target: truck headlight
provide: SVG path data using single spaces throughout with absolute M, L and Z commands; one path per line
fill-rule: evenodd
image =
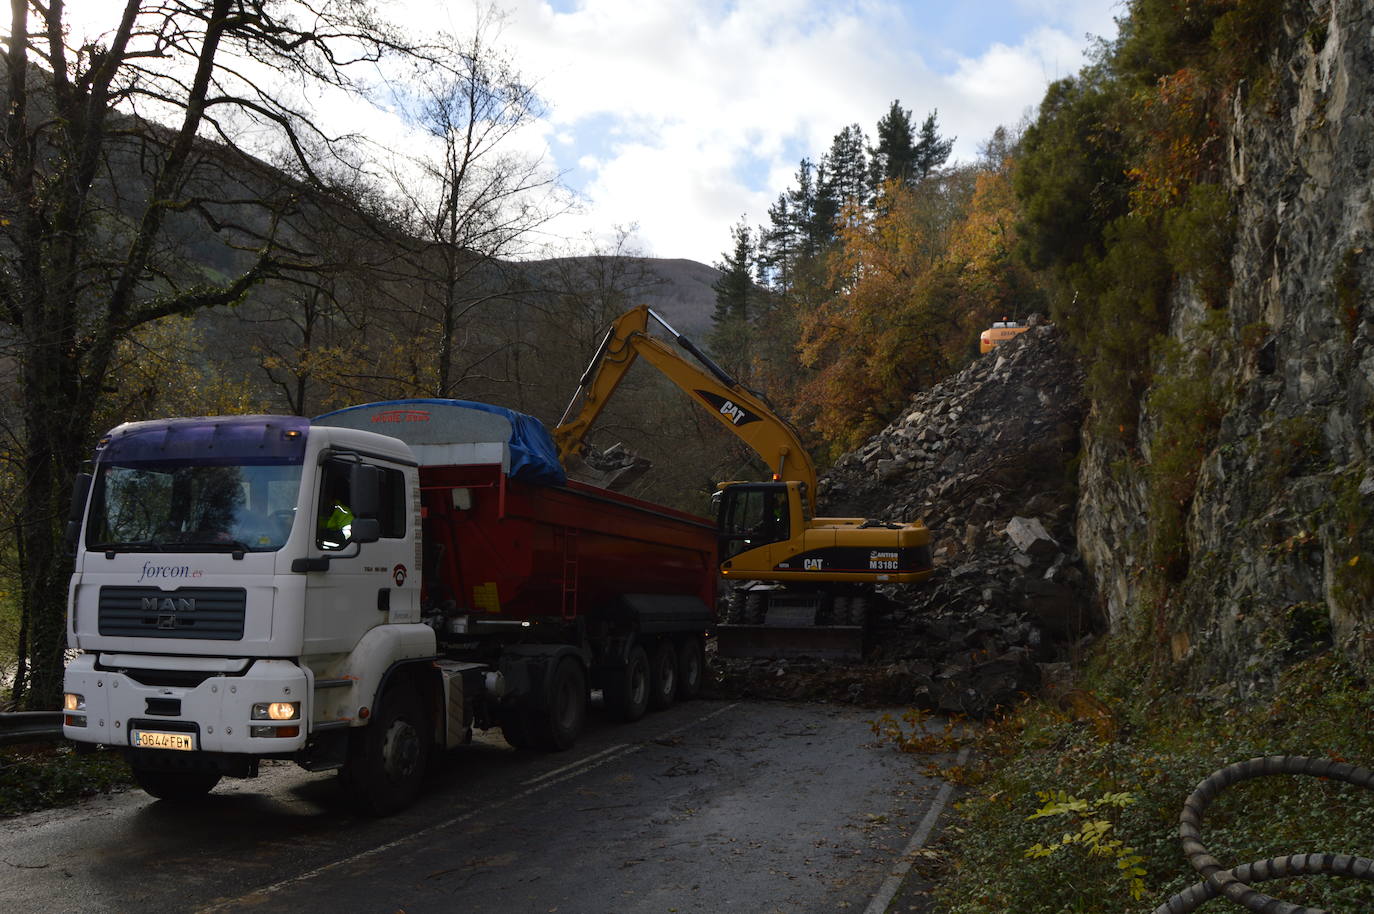
M 83 695 L 75 693 L 64 693 L 64 710 L 70 712 L 84 712 L 86 709 L 86 703 Z
M 293 720 L 299 718 L 299 702 L 265 702 L 252 705 L 251 720 L 265 720 L 280 721 Z

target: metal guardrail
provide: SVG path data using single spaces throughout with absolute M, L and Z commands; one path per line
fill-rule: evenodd
M 21 712 L 0 713 L 0 745 L 6 745 L 62 739 L 62 711 L 27 711 Z

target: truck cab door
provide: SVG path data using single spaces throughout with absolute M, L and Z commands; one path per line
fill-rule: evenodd
M 310 577 L 305 605 L 304 651 L 308 655 L 350 651 L 368 630 L 384 623 L 419 622 L 419 583 L 410 492 L 415 488 L 414 470 L 373 459 L 331 458 L 322 463 L 313 509 L 314 533 L 310 554 L 316 557 Z

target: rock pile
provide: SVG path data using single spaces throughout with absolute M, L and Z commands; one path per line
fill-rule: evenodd
M 1044 667 L 1095 627 L 1091 598 L 1074 542 L 1075 484 L 1073 468 L 1085 406 L 1080 373 L 1051 325 L 1039 325 L 977 360 L 960 373 L 913 397 L 908 410 L 857 450 L 841 458 L 821 483 L 819 514 L 897 520 L 922 519 L 932 531 L 936 573 L 921 585 L 885 587 L 873 618 L 870 651 L 861 665 L 805 661 L 717 660 L 718 686 L 736 694 L 797 698 L 830 698 L 876 704 L 911 703 L 942 711 L 982 716 L 1039 687 Z

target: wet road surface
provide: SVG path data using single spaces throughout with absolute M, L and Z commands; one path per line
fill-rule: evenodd
M 137 790 L 0 822 L 0 894 L 7 910 L 39 912 L 211 911 L 312 912 L 560 912 L 564 914 L 639 914 L 643 912 L 881 912 L 897 890 L 904 855 L 929 834 L 950 798 L 950 788 L 921 776 L 922 761 L 876 744 L 868 723 L 882 712 L 833 705 L 696 701 L 675 706 L 630 725 L 613 724 L 594 712 L 576 748 L 557 754 L 515 752 L 493 732 L 449 756 L 416 806 L 384 821 L 355 816 L 331 774 L 311 774 L 284 763 L 269 764 L 257 780 L 224 781 L 204 802 L 184 807 L 153 800 Z M 921 910 L 907 895 L 899 895 L 891 911 Z

